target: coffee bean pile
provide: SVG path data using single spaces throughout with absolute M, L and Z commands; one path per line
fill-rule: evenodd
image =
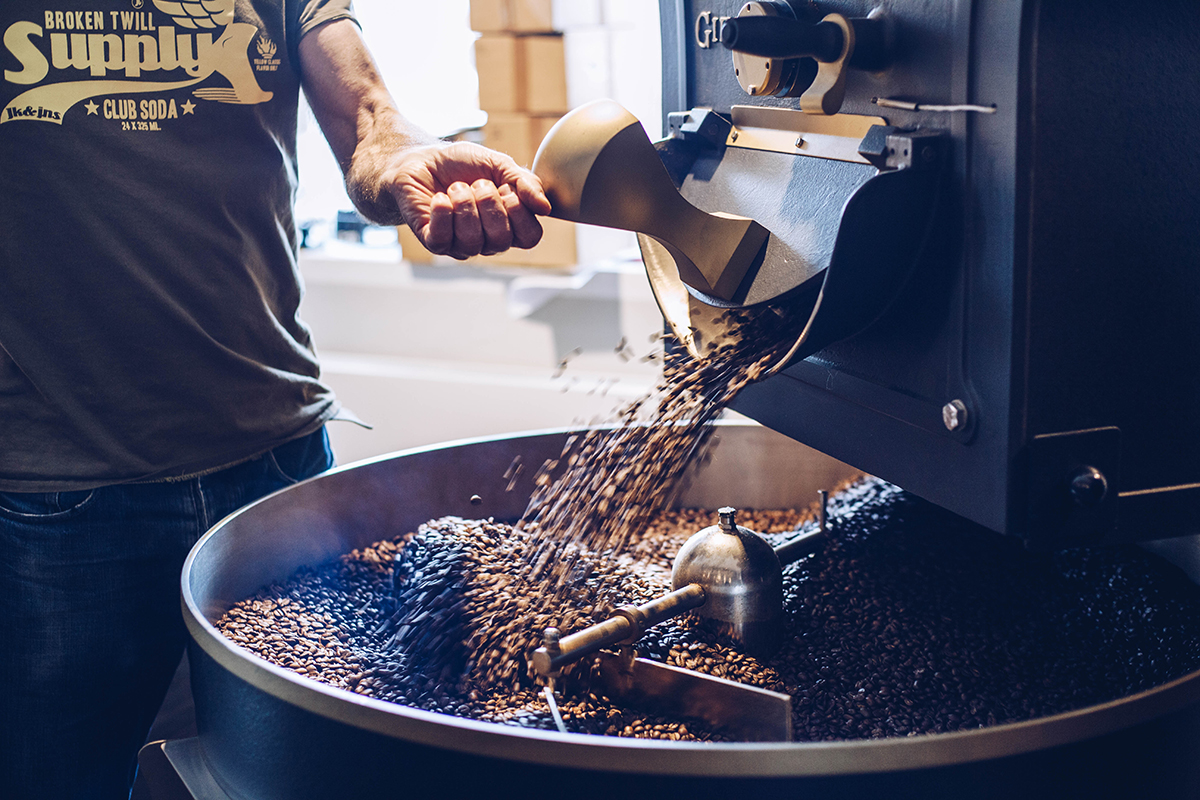
M 613 428 L 584 430 L 568 438 L 560 458 L 543 464 L 535 477 L 535 490 L 516 532 L 507 531 L 502 555 L 486 551 L 503 566 L 494 568 L 467 558 L 459 563 L 468 574 L 482 573 L 503 591 L 488 593 L 488 602 L 447 589 L 445 594 L 420 591 L 401 607 L 391 625 L 393 646 L 403 651 L 437 653 L 414 667 L 444 682 L 467 678 L 484 690 L 502 685 L 515 689 L 525 673 L 528 653 L 540 644 L 541 629 L 530 616 L 531 609 L 577 609 L 584 616 L 558 619 L 558 627 L 584 625 L 598 607 L 608 610 L 639 595 L 627 585 L 628 575 L 599 565 L 621 555 L 651 519 L 668 504 L 684 472 L 709 435 L 712 421 L 735 395 L 777 361 L 793 338 L 798 320 L 783 312 L 768 311 L 756 313 L 728 312 L 725 322 L 732 334 L 712 346 L 706 359 L 698 363 L 681 350 L 666 349 L 663 380 L 656 393 L 624 407 Z M 460 521 L 421 532 L 434 549 L 447 549 L 446 560 L 456 559 L 449 553 L 478 552 L 469 533 L 466 542 L 457 542 L 453 527 L 465 524 Z M 456 639 L 458 617 L 487 618 L 488 623 L 477 626 L 468 641 L 449 646 L 428 646 Z M 409 568 L 403 562 L 397 575 L 397 590 L 402 592 Z M 444 570 L 450 567 L 423 565 L 422 570 Z M 508 477 L 514 478 L 520 465 L 513 466 Z
M 353 613 L 381 612 L 370 641 L 358 644 L 379 665 L 338 676 L 354 688 L 375 693 L 400 672 L 410 680 L 403 686 L 390 689 L 395 700 L 425 707 L 448 708 L 490 719 L 530 704 L 526 657 L 540 642 L 542 629 L 551 625 L 570 630 L 604 619 L 617 604 L 645 601 L 666 589 L 661 567 L 656 580 L 638 579 L 621 553 L 671 499 L 683 472 L 708 439 L 712 422 L 739 391 L 779 362 L 805 321 L 785 307 L 752 312 L 729 311 L 722 321 L 729 335 L 708 345 L 705 358 L 698 363 L 664 337 L 664 378 L 653 393 L 620 409 L 614 429 L 589 429 L 569 438 L 560 458 L 542 465 L 535 477 L 535 491 L 517 528 L 450 518 L 428 523 L 407 543 L 394 573 L 392 591 L 376 593 Z M 601 732 L 646 731 L 604 712 Z M 596 723 L 599 717 L 582 708 L 572 718 Z M 381 546 L 361 554 L 370 563 L 388 550 Z M 665 722 L 651 730 L 664 735 L 682 735 Z M 291 646 L 296 635 L 268 641 Z M 515 463 L 507 477 L 514 480 L 523 466 Z M 528 720 L 532 714 L 523 711 L 512 719 Z M 660 548 L 650 545 L 659 560 Z
M 686 616 L 655 626 L 637 645 L 640 656 L 793 695 L 794 736 L 801 741 L 868 739 L 962 730 L 1040 717 L 1126 696 L 1200 669 L 1200 591 L 1178 569 L 1134 546 L 1049 553 L 1027 553 L 1020 541 L 993 534 L 875 479 L 864 479 L 830 497 L 832 535 L 822 550 L 785 567 L 786 638 L 782 651 L 764 662 L 740 653 Z M 662 514 L 620 555 L 580 554 L 567 603 L 549 608 L 519 594 L 504 565 L 527 544 L 520 529 L 490 521 L 436 520 L 412 535 L 378 543 L 267 589 L 233 608 L 217 625 L 232 640 L 269 661 L 338 687 L 385 700 L 506 725 L 553 730 L 555 725 L 534 681 L 521 669 L 497 682 L 472 673 L 471 655 L 493 646 L 489 631 L 529 628 L 534 636 L 549 622 L 569 632 L 607 615 L 593 600 L 597 585 L 621 585 L 620 603 L 637 602 L 668 589 L 670 556 L 691 533 L 714 522 L 711 511 Z M 706 741 L 723 740 L 723 734 L 690 720 L 667 720 L 612 705 L 580 670 L 562 683 L 561 710 L 569 730 L 583 733 Z M 779 544 L 812 522 L 801 512 L 741 513 L 738 521 Z M 445 618 L 409 622 L 435 635 L 397 647 L 395 621 L 424 611 Z
M 604 619 L 612 608 L 610 601 L 613 596 L 642 604 L 659 594 L 662 587 L 642 579 L 633 570 L 619 569 L 613 559 L 587 552 L 568 553 L 575 570 L 562 584 L 555 603 L 547 605 L 513 570 L 530 547 L 532 535 L 523 529 L 488 521 L 468 521 L 449 516 L 423 525 L 399 556 L 394 575 L 396 614 L 385 629 L 396 628 L 391 645 L 410 654 L 410 669 L 435 686 L 458 683 L 458 693 L 499 688 L 518 690 L 526 676 L 527 655 L 540 641 L 541 631 L 553 625 L 571 631 Z
M 785 600 L 790 635 L 782 652 L 772 660 L 793 695 L 795 732 L 798 739 L 856 739 L 947 732 L 1035 718 L 1124 697 L 1200 669 L 1200 590 L 1181 570 L 1135 546 L 1031 554 L 1014 538 L 996 535 L 880 481 L 865 481 L 840 494 L 833 513 L 848 515 L 828 548 L 785 569 Z

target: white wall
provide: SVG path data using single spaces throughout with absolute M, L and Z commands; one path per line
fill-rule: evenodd
M 610 419 L 615 409 L 651 388 L 659 373 L 658 364 L 640 359 L 658 348 L 650 340 L 663 326 L 640 262 L 567 277 L 535 273 L 437 267 L 413 267 L 388 257 L 375 262 L 308 253 L 301 260 L 307 291 L 300 313 L 313 330 L 325 377 L 347 407 L 375 428 L 369 431 L 347 422 L 335 422 L 329 429 L 340 463 L 415 446 L 476 436 L 573 425 Z M 624 337 L 634 358 L 625 361 L 614 352 Z
M 301 268 L 307 291 L 300 313 L 312 329 L 326 379 L 349 409 L 375 427 L 369 431 L 340 420 L 328 428 L 341 464 L 400 449 L 462 438 L 578 424 L 608 418 L 619 405 L 645 393 L 658 378 L 658 363 L 639 360 L 657 348 L 650 341 L 663 327 L 636 251 L 601 264 L 585 264 L 572 273 L 457 266 L 413 266 L 401 261 L 398 249 L 387 236 L 383 246 L 365 247 L 331 241 L 319 249 L 301 251 Z M 481 123 L 467 0 L 356 0 L 355 7 L 367 40 L 403 113 L 436 135 Z M 657 6 L 649 1 L 607 1 L 619 32 L 621 63 L 613 82 L 616 97 L 643 120 L 654 137 L 660 129 Z M 331 219 L 339 209 L 349 209 L 339 172 L 314 121 L 301 120 L 301 188 L 297 217 Z M 625 361 L 614 351 L 624 338 L 635 358 Z

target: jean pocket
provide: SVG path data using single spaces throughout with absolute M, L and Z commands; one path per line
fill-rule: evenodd
M 95 490 L 83 490 L 83 491 L 28 493 L 0 492 L 0 515 L 20 521 L 30 522 L 59 520 L 73 516 L 85 510 L 95 495 Z
M 265 458 L 275 473 L 288 484 L 294 484 L 327 470 L 335 464 L 325 429 L 321 428 L 314 433 L 275 448 L 266 454 Z

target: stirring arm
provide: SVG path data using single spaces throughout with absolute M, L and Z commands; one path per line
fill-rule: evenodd
M 697 584 L 691 584 L 639 606 L 625 606 L 617 609 L 611 618 L 554 642 L 552 637 L 532 654 L 531 663 L 535 672 L 545 678 L 555 674 L 564 666 L 605 647 L 626 642 L 631 643 L 639 639 L 648 628 L 703 604 L 706 598 L 705 590 Z

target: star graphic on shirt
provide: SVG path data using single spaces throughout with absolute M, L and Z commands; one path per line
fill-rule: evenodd
M 186 114 L 193 114 L 196 106 L 193 102 L 189 99 L 182 105 L 183 113 Z
M 87 110 L 88 115 L 93 115 L 97 113 L 99 106 L 90 100 L 85 106 Z

